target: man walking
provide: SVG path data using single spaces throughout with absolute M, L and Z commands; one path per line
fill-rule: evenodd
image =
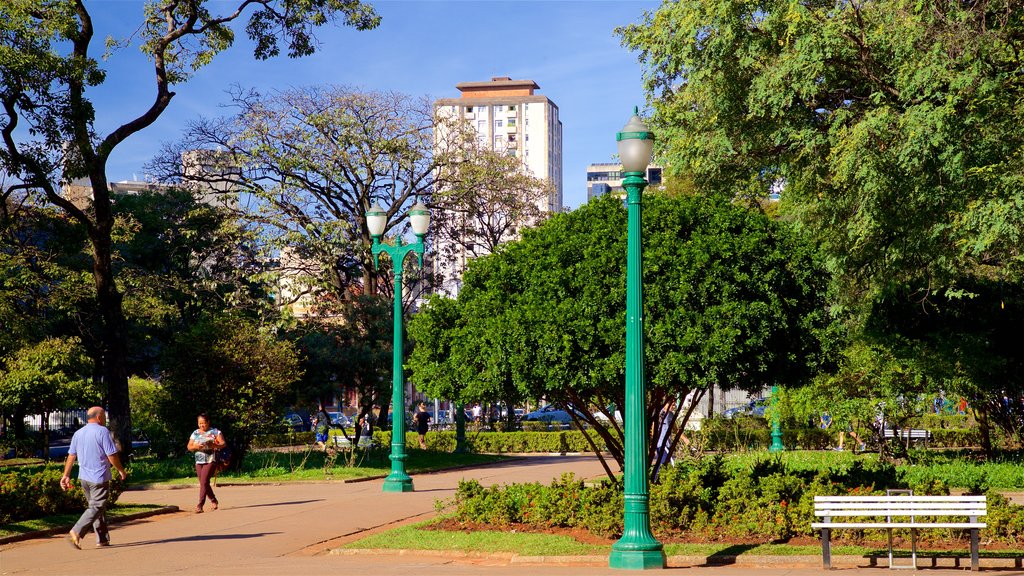
M 104 409 L 97 406 L 89 409 L 87 413 L 87 424 L 75 432 L 72 438 L 60 485 L 65 491 L 71 488 L 70 472 L 77 458 L 79 462 L 79 477 L 87 503 L 87 508 L 67 536 L 69 543 L 77 549 L 81 549 L 81 539 L 91 526 L 96 533 L 98 546 L 109 546 L 109 536 L 105 515 L 111 479 L 111 466 L 117 469 L 121 480 L 126 479 L 126 472 L 121 463 L 114 443 L 106 426 L 106 415 Z

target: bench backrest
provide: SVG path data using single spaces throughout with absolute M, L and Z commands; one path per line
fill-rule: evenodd
M 910 437 L 911 438 L 929 438 L 931 435 L 930 431 L 925 429 L 898 429 L 894 430 L 887 427 L 884 431 L 884 436 L 887 438 L 892 438 L 898 436 L 902 438 Z
M 893 516 L 897 517 L 920 516 L 958 516 L 977 517 L 986 515 L 986 499 L 985 495 L 939 496 L 880 495 L 876 496 L 815 496 L 814 515 L 825 517 L 862 516 Z

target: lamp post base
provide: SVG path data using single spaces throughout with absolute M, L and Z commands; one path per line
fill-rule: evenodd
M 414 491 L 412 478 L 407 475 L 400 476 L 391 473 L 384 481 L 382 491 L 385 492 L 410 492 Z
M 615 569 L 643 570 L 654 569 L 664 569 L 666 565 L 666 558 L 663 549 L 651 550 L 616 550 L 614 546 L 609 558 L 609 567 Z

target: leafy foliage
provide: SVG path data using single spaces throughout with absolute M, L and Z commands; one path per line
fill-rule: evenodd
M 687 0 L 666 3 L 639 23 L 619 29 L 624 45 L 640 52 L 663 158 L 674 171 L 694 180 L 699 190 L 758 198 L 782 189 L 781 216 L 794 220 L 822 247 L 833 282 L 834 309 L 854 311 L 851 334 L 856 341 L 836 382 L 872 376 L 861 388 L 882 387 L 874 394 L 891 406 L 897 397 L 882 379 L 912 384 L 904 396 L 923 391 L 936 395 L 940 389 L 966 396 L 981 415 L 983 445 L 990 451 L 985 413 L 1006 430 L 1018 434 L 1022 419 L 1001 406 L 1018 403 L 1019 390 L 1002 390 L 1020 379 L 1020 347 L 1003 348 L 1005 327 L 1018 324 L 1022 265 L 1024 136 L 1020 132 L 1024 86 L 1019 79 L 1024 20 L 1019 3 L 997 0 L 964 3 L 945 0 L 825 3 L 780 0 L 753 3 Z M 849 404 L 842 411 L 864 411 Z
M 432 396 L 451 396 L 465 401 L 545 396 L 579 411 L 574 418 L 591 424 L 615 459 L 621 464 L 623 432 L 614 420 L 599 421 L 589 407 L 606 410 L 609 404 L 623 407 L 626 215 L 621 203 L 610 197 L 591 202 L 572 213 L 555 216 L 517 241 L 471 263 L 457 300 L 433 299 L 409 324 L 416 345 L 408 362 L 418 386 Z M 677 411 L 688 393 L 712 386 L 757 390 L 767 383 L 800 384 L 819 366 L 829 323 L 823 299 L 824 280 L 809 250 L 781 225 L 756 212 L 704 198 L 648 196 L 644 226 L 645 329 L 649 422 L 658 422 L 652 433 L 657 437 L 661 420 L 655 418 L 660 408 L 672 401 Z
M 251 8 L 255 9 L 247 31 L 255 43 L 254 56 L 264 59 L 279 52 L 278 39 L 287 41 L 289 56 L 305 56 L 316 48 L 314 29 L 340 16 L 344 23 L 362 29 L 375 27 L 379 19 L 370 7 L 356 0 L 283 0 L 239 1 L 219 15 L 209 10 L 214 3 L 197 0 L 161 0 L 145 4 L 140 30 L 143 52 L 151 59 L 155 97 L 140 115 L 128 117 L 107 135 L 95 131 L 96 110 L 90 95 L 105 81 L 105 73 L 95 55 L 93 21 L 84 3 L 17 0 L 0 4 L 0 170 L 4 175 L 2 195 L 4 206 L 15 191 L 28 191 L 42 195 L 71 219 L 90 242 L 97 324 L 90 347 L 98 357 L 95 380 L 104 384 L 111 426 L 125 453 L 131 453 L 131 428 L 127 361 L 129 342 L 121 292 L 115 279 L 112 248 L 116 219 L 105 167 L 112 151 L 127 139 L 152 125 L 168 107 L 174 95 L 170 87 L 183 81 L 234 42 L 231 24 Z M 59 184 L 69 184 L 87 178 L 92 202 L 74 202 L 63 194 Z M 116 39 L 106 46 L 111 50 L 118 46 Z
M 300 377 L 297 355 L 293 345 L 279 340 L 252 322 L 231 316 L 205 318 L 180 335 L 166 352 L 164 365 L 167 372 L 162 382 L 166 395 L 161 411 L 163 419 L 178 436 L 180 444 L 184 444 L 195 427 L 197 413 L 205 412 L 210 416 L 211 425 L 222 430 L 232 450 L 234 463 L 240 462 L 257 434 L 278 431 L 277 409 L 292 383 Z

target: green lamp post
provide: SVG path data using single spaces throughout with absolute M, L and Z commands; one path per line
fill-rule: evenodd
M 778 386 L 773 385 L 771 392 L 771 403 L 772 407 L 771 424 L 771 443 L 769 448 L 769 452 L 780 452 L 785 450 L 783 442 L 783 435 L 781 429 L 781 417 L 778 396 Z
M 634 115 L 617 136 L 619 154 L 623 167 L 623 186 L 627 192 L 628 214 L 627 279 L 625 431 L 624 482 L 624 534 L 612 547 L 609 562 L 610 567 L 625 569 L 660 569 L 665 567 L 665 557 L 662 544 L 656 540 L 650 530 L 646 405 L 642 311 L 641 250 L 641 195 L 647 184 L 645 173 L 653 151 L 654 135 L 638 116 L 638 110 L 634 108 Z
M 421 268 L 424 249 L 424 237 L 428 229 L 430 216 L 429 210 L 419 201 L 409 209 L 410 222 L 417 239 L 414 243 L 404 245 L 401 237 L 397 237 L 394 245 L 385 245 L 380 241 L 387 223 L 387 214 L 376 202 L 366 213 L 367 227 L 373 239 L 372 251 L 375 268 L 379 266 L 379 256 L 382 252 L 388 254 L 392 261 L 394 276 L 393 381 L 392 405 L 393 409 L 391 451 L 392 470 L 389 476 L 383 482 L 383 492 L 409 492 L 414 490 L 412 480 L 405 470 L 405 462 L 407 455 L 405 449 L 405 416 L 403 363 L 402 292 L 403 262 L 409 253 L 415 253 L 418 257 Z

